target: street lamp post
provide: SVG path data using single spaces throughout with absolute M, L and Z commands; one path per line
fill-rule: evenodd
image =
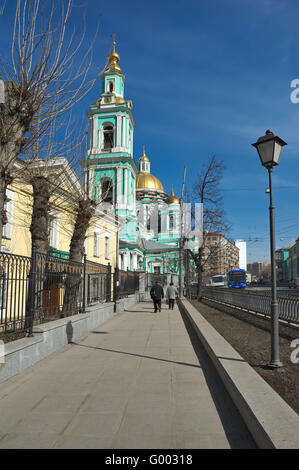
M 269 365 L 272 368 L 277 368 L 282 366 L 279 356 L 279 306 L 277 300 L 276 272 L 275 257 L 275 236 L 274 213 L 272 185 L 272 170 L 274 166 L 278 165 L 283 145 L 288 145 L 283 140 L 276 136 L 269 130 L 267 130 L 265 135 L 259 138 L 256 143 L 252 144 L 257 150 L 261 161 L 261 164 L 267 168 L 269 177 L 269 191 L 270 203 L 269 208 L 270 230 L 271 269 L 272 285 L 271 319 L 271 359 Z

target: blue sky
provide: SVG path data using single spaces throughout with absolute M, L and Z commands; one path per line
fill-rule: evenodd
M 283 150 L 280 165 L 274 169 L 274 198 L 276 222 L 276 246 L 283 246 L 299 234 L 299 104 L 293 104 L 290 99 L 290 82 L 299 77 L 299 28 L 298 24 L 299 4 L 298 0 L 195 0 L 183 1 L 153 0 L 149 1 L 135 0 L 107 2 L 99 0 L 76 0 L 73 21 L 76 26 L 85 10 L 88 30 L 85 41 L 89 41 L 99 24 L 99 31 L 94 48 L 92 71 L 102 70 L 111 47 L 111 35 L 115 32 L 117 36 L 117 51 L 121 57 L 120 65 L 126 77 L 125 97 L 133 101 L 136 124 L 134 139 L 134 154 L 136 162 L 142 153 L 142 145 L 146 145 L 146 152 L 151 161 L 152 173 L 162 181 L 165 191 L 170 192 L 172 182 L 176 194 L 180 196 L 184 166 L 187 165 L 187 187 L 190 192 L 203 163 L 213 154 L 226 165 L 222 182 L 223 204 L 232 227 L 229 237 L 248 240 L 248 262 L 269 260 L 269 245 L 268 196 L 264 193 L 267 186 L 267 171 L 261 166 L 256 150 L 250 145 L 269 128 L 289 144 Z M 12 24 L 14 2 L 9 0 L 0 19 L 0 39 L 3 55 L 7 52 Z M 83 116 L 89 106 L 100 96 L 100 79 L 76 109 L 76 113 Z

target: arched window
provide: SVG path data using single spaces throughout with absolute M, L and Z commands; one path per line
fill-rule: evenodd
M 114 147 L 114 129 L 112 124 L 106 124 L 103 128 L 104 147 L 104 149 L 110 149 Z
M 111 179 L 106 179 L 102 181 L 101 186 L 101 193 L 102 201 L 104 202 L 113 203 L 113 184 Z
M 175 224 L 175 220 L 174 215 L 170 215 L 169 218 L 169 228 L 170 230 L 174 229 Z
M 161 233 L 161 213 L 159 210 L 158 215 L 158 233 Z
M 111 94 L 114 90 L 114 86 L 113 82 L 109 82 L 109 91 Z

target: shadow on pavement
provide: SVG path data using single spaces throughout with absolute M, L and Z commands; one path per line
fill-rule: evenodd
M 109 334 L 109 332 L 103 331 L 91 331 L 92 334 Z
M 128 355 L 143 358 L 155 360 L 163 362 L 171 363 L 190 367 L 201 368 L 201 366 L 193 364 L 178 361 L 174 361 L 167 359 L 160 358 L 156 357 L 143 355 L 135 353 L 126 352 L 122 351 L 103 348 L 93 346 L 83 345 L 85 344 L 75 343 L 73 342 L 72 344 L 77 346 L 104 351 L 120 354 Z

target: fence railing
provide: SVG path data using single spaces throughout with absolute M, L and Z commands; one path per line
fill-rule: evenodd
M 82 263 L 77 263 L 48 254 L 34 253 L 32 257 L 28 257 L 0 252 L 0 337 L 8 334 L 27 331 L 30 335 L 34 325 L 59 318 L 77 314 L 85 311 L 86 307 L 101 302 L 111 301 L 115 295 L 112 281 L 111 265 L 107 266 L 84 259 Z M 119 271 L 119 298 L 136 292 L 139 288 L 139 278 L 138 273 L 129 271 Z
M 26 329 L 26 306 L 29 283 L 29 277 L 31 266 L 31 258 L 23 256 L 18 256 L 0 252 L 0 336 L 14 331 Z
M 110 301 L 111 297 L 111 266 L 102 265 L 97 263 L 86 260 L 86 284 L 87 306 L 91 305 L 95 303 L 101 302 Z
M 125 297 L 129 295 L 134 293 L 139 290 L 139 275 L 137 272 L 133 271 L 128 271 L 119 270 L 119 298 Z
M 164 287 L 168 286 L 167 285 L 167 274 L 155 273 L 147 273 L 147 288 L 148 290 L 157 282 Z
M 271 291 L 253 292 L 225 288 L 201 287 L 201 297 L 214 301 L 234 307 L 234 306 L 245 310 L 262 314 L 269 316 L 271 315 Z M 299 296 L 289 295 L 282 295 L 278 294 L 279 314 L 279 318 L 288 322 L 299 324 Z

